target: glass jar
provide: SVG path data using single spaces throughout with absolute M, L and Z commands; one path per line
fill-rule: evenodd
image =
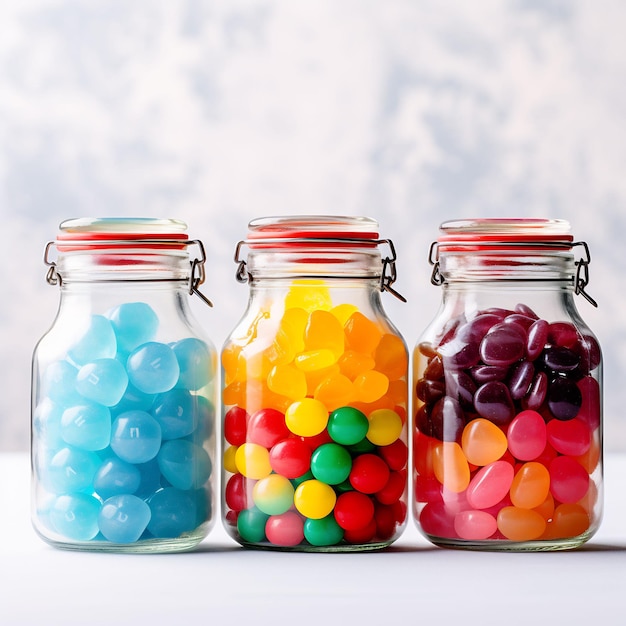
M 302 551 L 352 551 L 384 548 L 401 534 L 407 518 L 407 449 L 408 355 L 406 344 L 381 307 L 380 291 L 391 291 L 395 275 L 395 253 L 391 241 L 378 239 L 378 223 L 365 217 L 305 216 L 256 219 L 249 224 L 248 239 L 237 244 L 238 279 L 251 287 L 247 310 L 223 346 L 223 522 L 228 533 L 243 546 Z M 380 248 L 385 243 L 392 254 L 382 260 Z M 239 260 L 244 244 L 248 249 L 247 260 Z
M 595 305 L 584 289 L 588 280 L 589 252 L 586 243 L 574 242 L 567 221 L 538 219 L 479 219 L 444 222 L 438 240 L 431 248 L 430 261 L 434 266 L 433 283 L 442 286 L 443 298 L 439 313 L 423 334 L 414 351 L 413 397 L 415 418 L 414 445 L 414 513 L 420 529 L 432 543 L 442 546 L 489 550 L 549 550 L 575 548 L 587 541 L 597 530 L 602 514 L 602 360 L 598 342 L 577 311 L 573 295 L 580 293 Z M 574 250 L 581 246 L 583 258 L 575 259 Z
M 184 222 L 146 218 L 83 218 L 62 222 L 56 241 L 46 245 L 47 281 L 60 286 L 60 304 L 55 321 L 34 349 L 32 376 L 32 523 L 39 537 L 58 548 L 126 552 L 169 552 L 192 549 L 205 537 L 213 523 L 216 438 L 214 434 L 217 354 L 212 342 L 196 327 L 187 299 L 204 279 L 204 249 L 200 241 L 188 239 Z M 190 261 L 188 248 L 197 246 L 200 257 Z M 57 252 L 56 262 L 50 259 L 53 247 Z

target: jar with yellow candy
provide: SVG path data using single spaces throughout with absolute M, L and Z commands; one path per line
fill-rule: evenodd
M 366 217 L 303 216 L 263 218 L 250 221 L 247 240 L 237 244 L 237 279 L 250 285 L 248 308 L 222 348 L 223 466 L 223 522 L 228 533 L 243 546 L 298 551 L 358 551 L 385 548 L 399 537 L 407 520 L 407 455 L 408 351 L 403 339 L 382 308 L 380 292 L 385 290 L 403 299 L 391 286 L 395 279 L 395 251 L 391 241 L 379 239 L 377 221 Z M 383 259 L 382 246 L 390 253 Z

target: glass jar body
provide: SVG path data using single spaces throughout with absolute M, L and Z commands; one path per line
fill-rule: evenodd
M 214 522 L 216 478 L 213 470 L 216 450 L 215 417 L 217 353 L 212 343 L 196 326 L 187 303 L 188 292 L 174 279 L 188 271 L 189 261 L 154 257 L 159 279 L 154 281 L 136 266 L 94 265 L 94 252 L 77 253 L 64 265 L 59 312 L 51 328 L 34 349 L 32 379 L 32 523 L 39 536 L 52 545 L 67 549 L 127 552 L 168 552 L 192 549 L 206 536 Z M 98 268 L 98 279 L 92 283 L 94 266 Z M 123 274 L 125 280 L 112 280 Z
M 247 311 L 222 348 L 223 464 L 223 523 L 228 533 L 243 546 L 298 551 L 355 551 L 382 548 L 396 540 L 405 526 L 407 514 L 407 448 L 408 354 L 404 340 L 388 319 L 380 303 L 379 279 L 337 276 L 338 267 L 325 267 L 318 275 L 295 261 L 290 273 L 300 278 L 278 277 L 265 269 L 260 277 L 256 270 L 266 263 L 262 252 L 249 264 L 254 270 Z M 285 253 L 279 253 L 280 261 L 269 266 L 285 268 Z
M 577 311 L 573 299 L 573 259 L 559 256 L 535 263 L 519 257 L 510 261 L 469 259 L 459 254 L 447 264 L 441 259 L 445 277 L 442 306 L 436 318 L 424 332 L 414 351 L 413 373 L 414 431 L 414 517 L 425 536 L 436 545 L 488 550 L 550 550 L 578 547 L 596 532 L 602 515 L 602 360 L 598 342 Z M 506 271 L 493 273 L 494 266 Z

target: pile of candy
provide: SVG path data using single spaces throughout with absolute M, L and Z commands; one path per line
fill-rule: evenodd
M 211 434 L 214 408 L 201 392 L 214 375 L 213 359 L 206 343 L 191 336 L 169 344 L 154 341 L 159 325 L 157 314 L 147 303 L 132 302 L 119 305 L 107 314 L 90 316 L 87 327 L 76 331 L 77 337 L 70 342 L 64 358 L 49 363 L 41 371 L 37 405 L 34 410 L 34 468 L 38 489 L 37 516 L 53 534 L 74 542 L 98 541 L 126 544 L 143 540 L 173 538 L 194 531 L 211 517 L 211 498 L 207 482 L 212 472 L 211 458 L 203 446 Z
M 430 538 L 474 541 L 495 540 L 518 542 L 572 538 L 584 534 L 596 521 L 597 486 L 592 476 L 600 460 L 600 389 L 593 372 L 601 362 L 600 348 L 592 335 L 582 335 L 570 322 L 551 322 L 541 319 L 527 306 L 519 303 L 514 310 L 491 309 L 478 312 L 472 319 L 452 319 L 436 346 L 425 343 L 418 345 L 418 379 L 416 383 L 415 491 L 420 527 Z
M 285 547 L 310 547 L 386 545 L 395 539 L 406 518 L 407 453 L 406 436 L 407 373 L 408 359 L 404 341 L 382 322 L 370 320 L 353 304 L 333 306 L 328 288 L 317 280 L 292 284 L 277 319 L 271 315 L 271 305 L 245 326 L 244 338 L 233 338 L 222 352 L 225 388 L 224 451 L 226 523 L 237 540 L 245 544 Z

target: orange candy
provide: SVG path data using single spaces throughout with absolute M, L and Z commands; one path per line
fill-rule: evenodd
M 468 461 L 472 464 L 478 466 L 485 466 L 501 458 L 505 453 L 507 449 L 507 438 L 504 432 L 492 422 L 483 418 L 477 418 L 468 423 L 465 427 L 462 434 L 462 447 Z
M 334 362 L 343 354 L 345 341 L 343 329 L 338 319 L 331 312 L 320 310 L 311 312 L 305 331 L 305 351 L 309 352 L 313 351 L 330 350 L 335 356 Z
M 399 336 L 391 334 L 384 334 L 381 339 L 375 351 L 374 356 L 376 364 L 376 370 L 383 373 L 391 380 L 395 380 L 401 378 L 407 374 L 408 364 L 408 355 L 406 347 L 403 341 Z
M 546 521 L 541 514 L 536 511 L 529 509 L 525 509 L 513 506 L 506 506 L 499 510 L 497 517 L 498 530 L 509 540 L 521 542 L 534 540 L 540 538 L 546 529 Z
M 470 469 L 466 458 L 460 446 L 455 442 L 438 442 L 433 449 L 433 467 L 434 475 L 445 488 L 454 493 L 458 493 L 463 491 L 468 487 L 470 480 Z
M 316 388 L 314 394 L 314 398 L 324 403 L 329 412 L 334 410 L 340 407 L 349 405 L 354 395 L 353 385 L 349 378 L 341 374 L 334 374 L 325 378 Z
M 536 462 L 529 462 L 522 465 L 514 477 L 510 490 L 510 494 L 511 500 L 514 506 L 525 509 L 533 509 L 540 506 L 546 499 L 550 491 L 550 474 L 545 466 Z
M 387 392 L 389 387 L 389 379 L 383 374 L 375 370 L 370 370 L 358 375 L 355 379 L 353 384 L 356 398 L 359 401 L 366 403 L 371 403 L 376 401 L 383 397 Z
M 350 317 L 346 323 L 344 329 L 347 343 L 350 348 L 366 354 L 371 354 L 377 346 L 381 338 L 382 333 L 377 324 L 376 324 L 359 312 L 355 312 Z

